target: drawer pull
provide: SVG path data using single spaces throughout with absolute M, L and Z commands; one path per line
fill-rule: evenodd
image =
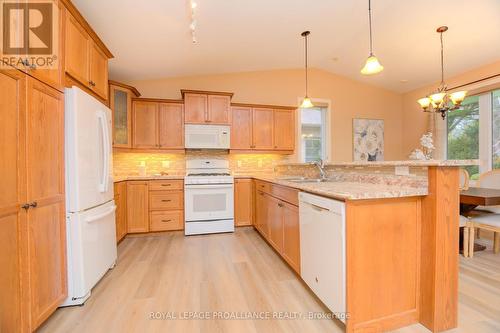
M 169 219 L 167 220 L 160 220 L 163 222 L 170 222 L 173 220 Z
M 173 200 L 168 199 L 170 200 L 162 200 L 162 202 L 171 202 Z
M 166 186 L 164 187 L 168 186 L 171 186 L 171 184 L 161 184 L 161 186 Z

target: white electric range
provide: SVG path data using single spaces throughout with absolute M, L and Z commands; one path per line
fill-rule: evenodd
M 209 234 L 213 233 L 234 232 L 234 179 L 229 170 L 229 162 L 226 160 L 212 159 L 197 159 L 186 161 L 186 176 L 184 181 L 185 211 L 185 235 Z

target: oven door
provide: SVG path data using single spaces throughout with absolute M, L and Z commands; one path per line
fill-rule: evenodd
M 206 185 L 185 185 L 185 218 L 186 222 L 197 221 L 206 221 L 228 219 L 234 219 L 234 204 L 233 199 L 234 195 L 233 184 L 208 184 Z

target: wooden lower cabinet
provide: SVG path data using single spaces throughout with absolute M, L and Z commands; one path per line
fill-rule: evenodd
M 269 243 L 298 274 L 300 274 L 300 236 L 299 213 L 298 206 L 294 203 L 298 202 L 298 191 L 293 189 L 274 185 L 270 183 L 260 181 L 256 181 L 255 210 L 255 227 Z
M 134 233 L 149 232 L 149 198 L 148 181 L 127 181 L 127 233 Z
M 184 230 L 184 210 L 183 180 L 152 180 L 150 181 L 127 181 L 127 205 L 127 233 L 139 233 L 178 230 Z
M 268 239 L 269 243 L 281 254 L 283 250 L 283 215 L 282 211 L 283 203 L 278 199 L 269 195 L 266 199 L 267 203 L 267 214 L 268 228 L 269 232 Z
M 265 193 L 260 191 L 256 191 L 256 204 L 255 209 L 256 213 L 255 224 L 256 229 L 267 239 L 269 233 L 268 228 L 268 201 L 266 197 L 270 196 Z
M 124 182 L 114 183 L 114 195 L 115 205 L 117 206 L 116 211 L 116 238 L 117 242 L 121 241 L 127 233 L 127 182 L 123 181 Z
M 288 203 L 284 203 L 283 210 L 283 257 L 292 267 L 296 272 L 300 273 L 300 236 L 299 213 L 298 207 L 294 205 Z
M 236 179 L 234 187 L 234 212 L 235 226 L 247 226 L 253 224 L 253 181 L 250 179 Z
M 150 231 L 159 231 L 182 230 L 184 227 L 184 213 L 181 209 L 176 211 L 150 211 Z

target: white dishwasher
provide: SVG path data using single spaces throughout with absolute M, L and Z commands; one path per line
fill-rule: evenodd
M 301 192 L 299 196 L 300 231 L 301 271 L 301 277 L 324 304 L 344 322 L 343 315 L 346 311 L 346 275 L 345 242 L 345 206 L 343 202 Z

